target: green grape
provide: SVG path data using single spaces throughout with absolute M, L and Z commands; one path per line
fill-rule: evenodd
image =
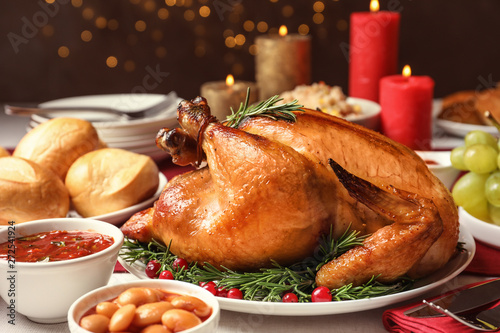
M 467 205 L 467 207 L 463 207 L 469 214 L 483 221 L 489 222 L 490 220 L 490 215 L 488 207 L 488 200 L 484 200 L 479 202 L 474 205 Z
M 466 167 L 471 171 L 475 173 L 483 174 L 492 172 L 496 170 L 498 166 L 497 163 L 498 158 L 498 154 L 496 150 L 490 146 L 485 144 L 475 144 L 470 146 L 466 147 L 463 157 L 463 161 Z
M 500 226 L 500 207 L 492 206 L 494 205 L 489 205 L 489 212 L 490 218 L 492 223 Z
M 485 183 L 485 194 L 488 201 L 491 205 L 495 206 L 500 207 L 500 171 L 498 171 L 491 174 L 490 175 L 487 179 Z
M 468 169 L 465 165 L 463 160 L 464 154 L 466 147 L 464 146 L 454 148 L 451 152 L 450 157 L 450 161 L 452 165 L 455 169 L 466 171 L 468 171 Z
M 452 195 L 454 200 L 457 205 L 461 206 L 470 214 L 481 220 L 489 220 L 488 203 L 485 193 L 485 184 L 490 174 L 480 174 L 469 172 L 457 180 L 452 190 Z
M 489 211 L 491 223 L 495 224 L 500 226 L 500 207 L 492 206 L 494 205 L 489 205 Z
M 466 147 L 471 146 L 475 144 L 485 144 L 490 146 L 496 150 L 498 150 L 498 146 L 497 139 L 492 135 L 486 132 L 479 130 L 475 130 L 467 133 L 464 139 L 465 145 Z

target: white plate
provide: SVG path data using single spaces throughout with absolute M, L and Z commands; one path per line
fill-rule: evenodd
M 97 220 L 104 221 L 110 223 L 114 225 L 119 225 L 123 223 L 135 213 L 150 207 L 152 207 L 153 202 L 158 199 L 165 186 L 167 183 L 167 177 L 160 172 L 159 175 L 159 184 L 157 190 L 152 197 L 140 203 L 123 209 L 118 211 L 97 216 L 89 217 L 89 218 Z M 73 217 L 82 217 L 75 211 L 73 210 L 69 212 L 68 216 Z
M 437 126 L 442 129 L 447 133 L 453 135 L 461 137 L 465 137 L 465 135 L 471 131 L 475 130 L 479 130 L 484 131 L 491 134 L 495 136 L 499 136 L 499 131 L 494 126 L 490 126 L 469 124 L 460 123 L 452 121 L 441 119 L 436 119 L 435 121 Z
M 224 298 L 219 297 L 217 298 L 222 309 L 231 311 L 258 314 L 288 316 L 307 316 L 326 315 L 348 313 L 373 309 L 382 307 L 413 298 L 444 284 L 462 272 L 467 266 L 473 258 L 475 251 L 475 243 L 473 238 L 469 231 L 461 225 L 459 241 L 464 243 L 465 251 L 454 258 L 438 271 L 427 277 L 418 281 L 412 289 L 397 294 L 358 300 L 351 300 L 338 302 L 316 303 L 291 303 L 269 302 L 249 301 Z M 145 264 L 138 262 L 131 265 L 120 257 L 118 259 L 124 268 L 132 274 L 141 279 L 149 279 L 145 273 Z
M 472 234 L 475 239 L 488 245 L 495 248 L 500 249 L 500 226 L 491 223 L 485 222 L 474 217 L 468 213 L 461 207 L 459 207 L 459 214 L 461 222 L 470 230 Z

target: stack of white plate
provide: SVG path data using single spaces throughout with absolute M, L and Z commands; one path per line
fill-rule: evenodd
M 178 98 L 174 91 L 167 95 L 155 94 L 121 94 L 80 96 L 55 100 L 43 103 L 38 106 L 46 108 L 78 108 L 93 107 L 114 108 L 124 112 L 128 112 L 145 109 L 166 101 L 165 106 L 159 111 L 148 117 L 136 119 L 129 119 L 105 113 L 99 114 L 96 120 L 96 112 L 74 111 L 61 111 L 32 115 L 27 131 L 52 118 L 59 117 L 69 117 L 85 119 L 91 121 L 98 133 L 101 140 L 111 148 L 119 148 L 149 156 L 156 161 L 166 158 L 168 154 L 156 146 L 155 141 L 156 135 L 162 127 L 173 128 L 178 126 L 176 110 L 179 103 L 182 99 Z

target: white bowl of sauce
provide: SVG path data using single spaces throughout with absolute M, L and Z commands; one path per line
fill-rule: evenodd
M 415 151 L 426 163 L 430 171 L 441 180 L 442 183 L 450 190 L 460 173 L 460 170 L 456 169 L 451 165 L 450 156 L 450 151 Z
M 30 320 L 41 323 L 66 322 L 68 309 L 75 300 L 84 294 L 108 283 L 116 263 L 118 252 L 123 242 L 123 234 L 115 225 L 100 221 L 80 218 L 59 218 L 33 221 L 20 224 L 12 223 L 0 231 L 0 272 L 5 278 L 0 279 L 0 294 L 8 306 L 8 315 L 17 313 L 27 316 Z

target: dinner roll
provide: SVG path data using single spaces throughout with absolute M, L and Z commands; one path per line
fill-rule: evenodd
M 15 157 L 0 157 L 0 225 L 6 225 L 10 220 L 19 223 L 39 219 L 65 217 L 68 213 L 70 201 L 68 192 L 62 181 L 56 174 L 49 170 L 42 167 L 31 161 Z
M 158 168 L 152 159 L 148 156 L 114 148 L 105 148 L 85 154 L 75 161 L 68 171 L 65 182 L 70 194 L 73 205 L 77 212 L 84 217 L 96 216 L 116 211 L 138 203 L 150 197 L 156 192 L 159 183 Z
M 7 150 L 0 146 L 0 157 L 9 156 L 10 156 L 10 154 Z
M 84 120 L 72 118 L 54 118 L 37 126 L 26 134 L 21 140 L 14 151 L 13 156 L 20 157 L 33 161 L 40 165 L 53 171 L 64 181 L 67 171 L 71 165 L 77 158 L 86 153 L 95 150 L 99 144 L 99 140 L 97 132 L 90 122 Z

